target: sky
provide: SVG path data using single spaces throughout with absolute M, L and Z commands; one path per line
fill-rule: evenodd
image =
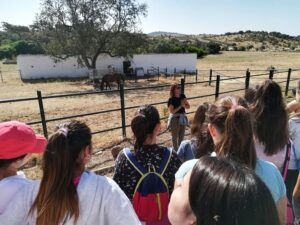
M 291 35 L 300 35 L 300 0 L 137 0 L 148 4 L 148 13 L 147 17 L 141 19 L 140 28 L 144 33 L 148 33 L 156 31 L 161 31 L 174 32 L 188 34 L 221 34 L 227 32 L 234 32 L 242 30 L 265 31 L 275 31 Z M 4 21 L 10 23 L 17 25 L 29 25 L 33 23 L 35 16 L 39 12 L 41 0 L 0 0 L 0 22 Z

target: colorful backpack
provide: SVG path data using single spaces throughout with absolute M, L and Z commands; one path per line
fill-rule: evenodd
M 169 192 L 167 183 L 163 177 L 163 175 L 170 161 L 171 157 L 171 151 L 168 149 L 166 149 L 160 165 L 157 171 L 155 169 L 152 165 L 147 169 L 140 165 L 133 153 L 127 148 L 123 150 L 125 155 L 130 163 L 141 175 L 134 192 L 132 201 L 133 207 L 139 219 L 144 222 L 154 222 L 163 220 L 167 216 L 169 199 Z

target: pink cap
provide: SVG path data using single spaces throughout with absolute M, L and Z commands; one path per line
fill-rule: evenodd
M 11 121 L 7 122 L 0 123 L 0 159 L 11 159 L 19 157 L 28 153 L 40 153 L 44 151 L 47 141 L 44 136 L 35 133 L 31 127 L 23 123 L 16 121 Z

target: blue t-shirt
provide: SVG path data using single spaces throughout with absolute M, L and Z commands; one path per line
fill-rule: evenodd
M 191 140 L 185 140 L 183 141 L 182 141 L 177 151 L 177 154 L 179 158 L 183 161 L 192 160 L 190 159 L 195 159 L 195 150 L 196 144 L 192 142 L 195 142 Z
M 286 188 L 282 177 L 279 171 L 275 165 L 269 162 L 261 160 L 257 160 L 256 167 L 255 171 L 256 173 L 266 185 L 269 189 L 275 202 L 276 202 L 280 199 L 286 195 Z M 182 179 L 188 172 L 192 170 L 198 160 L 199 159 L 194 159 L 186 162 L 182 164 L 178 171 L 176 172 L 175 177 L 177 179 Z

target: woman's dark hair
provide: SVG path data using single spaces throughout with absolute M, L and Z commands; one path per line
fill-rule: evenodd
M 137 115 L 132 119 L 131 124 L 131 128 L 135 137 L 134 151 L 135 149 L 136 153 L 144 143 L 146 140 L 148 136 L 152 134 L 156 126 L 156 125 L 160 123 L 160 117 L 158 111 L 154 106 L 150 105 L 147 105 L 140 107 L 137 112 Z
M 265 149 L 264 151 L 266 155 L 271 155 L 275 154 L 281 150 L 287 144 L 289 136 L 288 131 L 288 117 L 280 86 L 275 82 L 271 80 L 266 80 L 258 89 L 254 102 L 251 106 L 251 110 L 254 117 L 254 132 L 256 137 L 258 141 L 264 145 Z
M 247 102 L 249 105 L 252 104 L 255 98 L 255 96 L 257 92 L 257 90 L 259 86 L 257 85 L 254 87 L 249 87 L 249 88 L 245 90 L 245 94 L 244 97 Z
M 270 224 L 275 225 L 279 225 L 279 219 L 276 207 L 274 201 L 270 192 L 264 183 L 259 178 L 254 171 L 236 162 L 227 159 L 207 156 L 203 156 L 197 162 L 192 171 L 189 186 L 189 200 L 191 208 L 197 220 L 196 225 L 265 225 Z
M 75 175 L 75 171 L 79 171 L 84 169 L 84 164 L 79 156 L 82 150 L 86 147 L 91 147 L 91 132 L 89 127 L 85 123 L 77 121 L 72 121 L 58 126 L 56 131 L 50 138 L 45 150 L 42 163 L 43 171 L 43 175 L 38 193 L 36 198 L 29 213 L 33 213 L 36 209 L 37 213 L 36 225 L 48 225 L 50 220 L 52 225 L 56 225 L 61 224 L 66 215 L 74 218 L 74 222 L 76 222 L 79 216 L 79 202 L 76 188 L 73 182 Z
M 5 168 L 7 167 L 12 163 L 16 161 L 24 159 L 26 155 L 24 155 L 11 159 L 0 159 L 0 170 L 1 168 Z
M 176 88 L 180 88 L 180 85 L 177 83 L 175 83 L 171 85 L 170 92 L 170 98 L 174 97 L 175 95 L 175 90 Z
M 249 166 L 250 168 L 255 169 L 257 159 L 256 154 L 253 137 L 252 120 L 251 114 L 247 107 L 248 107 L 246 101 L 242 98 L 235 96 L 224 96 L 226 97 L 219 98 L 210 108 L 207 113 L 207 122 L 211 124 L 222 134 L 222 138 L 220 142 L 216 144 L 215 150 L 219 156 L 224 156 L 245 164 Z
M 197 108 L 196 112 L 194 116 L 191 128 L 191 135 L 196 138 L 191 140 L 191 144 L 194 145 L 197 150 L 195 156 L 195 158 L 199 158 L 203 156 L 204 155 L 210 154 L 214 149 L 214 145 L 213 140 L 209 133 L 207 129 L 206 112 L 207 112 L 210 106 L 210 104 L 206 102 L 205 102 Z
M 202 125 L 205 121 L 205 115 L 207 111 L 209 108 L 209 103 L 205 102 L 199 106 L 198 107 L 196 111 L 192 122 L 191 129 L 191 134 L 192 136 L 196 136 L 197 134 L 201 129 Z

